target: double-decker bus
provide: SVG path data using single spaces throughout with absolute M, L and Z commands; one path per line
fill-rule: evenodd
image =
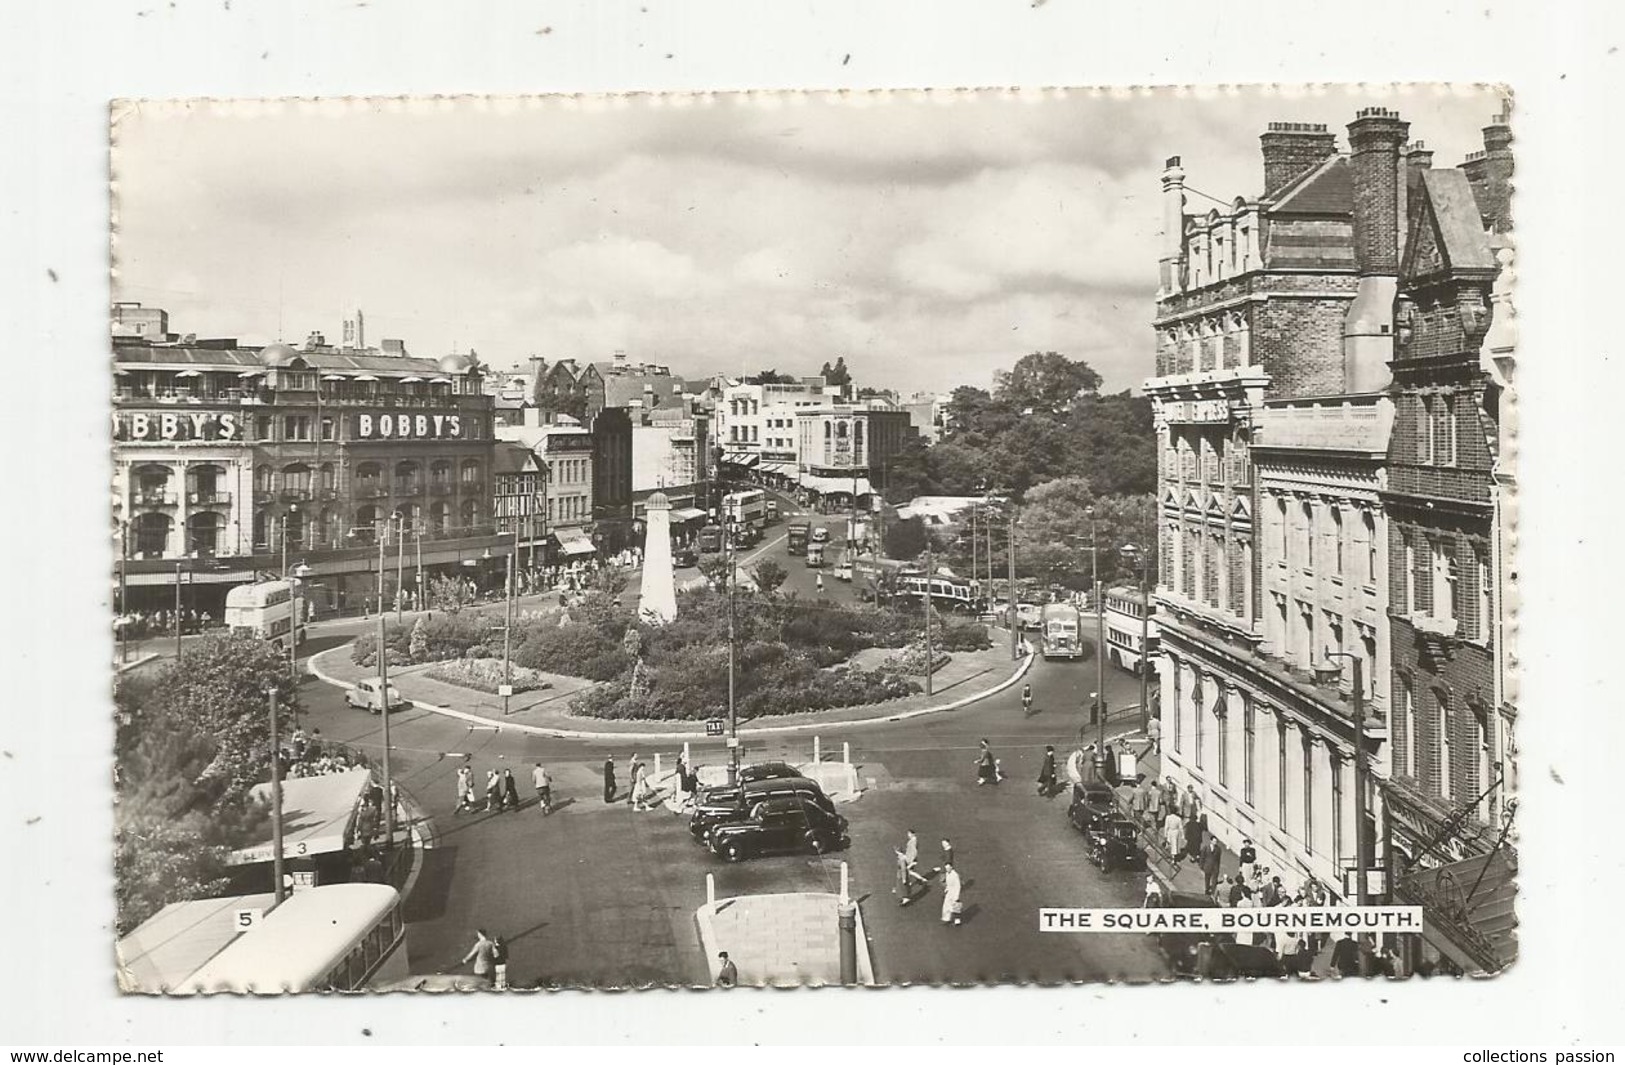
M 181 984 L 181 993 L 246 992 L 265 994 L 311 991 L 355 991 L 407 977 L 406 931 L 399 892 L 386 884 L 344 883 L 299 890 L 251 925 Z
M 287 580 L 273 580 L 234 587 L 227 594 L 224 612 L 224 622 L 229 631 L 246 633 L 271 642 L 279 648 L 286 648 L 290 639 L 296 643 L 304 641 L 304 617 L 295 618 L 296 607 L 303 616 L 303 601 L 296 600 L 294 582 Z
M 1042 654 L 1046 659 L 1055 658 L 1076 659 L 1082 655 L 1082 634 L 1081 615 L 1077 608 L 1067 603 L 1048 603 L 1041 608 L 1040 629 Z
M 756 531 L 762 530 L 766 526 L 767 502 L 765 493 L 760 488 L 727 493 L 722 502 L 724 523 L 746 527 Z

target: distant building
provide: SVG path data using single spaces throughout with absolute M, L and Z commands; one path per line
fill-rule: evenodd
M 878 405 L 834 404 L 799 410 L 794 418 L 799 487 L 816 498 L 847 507 L 875 492 L 877 486 L 884 487 L 887 464 L 916 433 L 907 412 Z

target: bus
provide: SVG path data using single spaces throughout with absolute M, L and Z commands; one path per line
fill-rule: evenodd
M 233 587 L 227 594 L 224 612 L 224 623 L 231 633 L 247 633 L 257 638 L 271 641 L 278 648 L 287 648 L 290 637 L 295 643 L 304 641 L 305 633 L 303 616 L 295 626 L 295 608 L 304 604 L 296 602 L 294 581 L 274 580 Z
M 709 524 L 701 528 L 698 537 L 698 548 L 701 553 L 717 553 L 723 550 L 723 529 L 720 525 Z
M 1066 603 L 1049 603 L 1042 607 L 1040 628 L 1042 655 L 1047 659 L 1055 658 L 1076 659 L 1082 656 L 1082 635 L 1081 614 L 1076 607 Z
M 181 993 L 248 992 L 256 994 L 315 991 L 357 991 L 408 977 L 406 935 L 400 893 L 386 884 L 344 883 L 299 890 L 255 921 L 252 910 L 242 913 L 244 932 L 181 983 Z
M 805 554 L 809 537 L 810 523 L 805 521 L 791 523 L 787 526 L 788 548 L 788 553 L 793 556 Z
M 804 549 L 806 568 L 823 568 L 825 559 L 825 544 L 818 542 L 814 542 L 806 545 Z
M 983 608 L 983 601 L 978 583 L 967 579 L 939 574 L 929 577 L 922 573 L 902 573 L 895 579 L 895 595 L 919 599 L 929 594 L 933 605 L 936 609 L 962 613 L 980 614 Z
M 758 531 L 764 528 L 766 524 L 767 502 L 765 493 L 759 488 L 728 493 L 722 500 L 724 523 L 742 526 Z

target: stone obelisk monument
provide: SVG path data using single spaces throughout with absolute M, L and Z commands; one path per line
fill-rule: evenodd
M 646 527 L 639 609 L 641 619 L 653 624 L 664 624 L 674 619 L 677 613 L 670 529 L 670 501 L 664 493 L 657 490 L 646 500 Z

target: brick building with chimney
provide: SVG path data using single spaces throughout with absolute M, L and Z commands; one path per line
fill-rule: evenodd
M 1164 231 L 1157 312 L 1156 376 L 1147 382 L 1159 435 L 1161 682 L 1165 775 L 1201 794 L 1212 831 L 1232 849 L 1248 838 L 1288 885 L 1318 877 L 1339 896 L 1353 894 L 1357 846 L 1377 866 L 1387 793 L 1376 785 L 1427 743 L 1390 743 L 1389 710 L 1401 668 L 1415 673 L 1415 639 L 1391 600 L 1408 565 L 1394 546 L 1425 504 L 1398 465 L 1412 464 L 1421 390 L 1436 395 L 1444 386 L 1426 376 L 1440 361 L 1402 369 L 1412 312 L 1404 298 L 1415 285 L 1411 268 L 1431 240 L 1419 218 L 1433 218 L 1435 191 L 1472 186 L 1469 171 L 1431 171 L 1425 150 L 1404 151 L 1409 126 L 1392 112 L 1372 107 L 1355 116 L 1345 154 L 1325 126 L 1274 122 L 1262 137 L 1264 193 L 1203 215 L 1187 215 L 1182 161 L 1171 157 L 1163 176 Z M 1506 202 L 1493 191 L 1511 165 L 1489 147 L 1482 162 L 1469 161 L 1491 211 Z M 1356 797 L 1355 750 L 1367 759 L 1370 784 Z M 1443 306 L 1439 277 L 1426 277 L 1429 308 Z M 1458 235 L 1485 240 L 1476 212 Z M 1486 699 L 1499 690 L 1488 669 L 1480 683 Z M 1443 214 L 1460 219 L 1459 194 L 1452 194 Z M 1473 399 L 1451 401 L 1463 419 Z

